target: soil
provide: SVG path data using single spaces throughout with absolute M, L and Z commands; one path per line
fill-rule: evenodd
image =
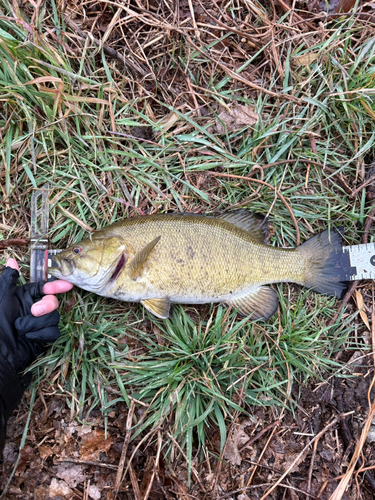
M 368 355 L 358 352 L 342 352 L 342 357 L 348 357 L 352 371 L 306 387 L 294 386 L 294 397 L 298 398 L 298 406 L 293 414 L 253 406 L 250 418 L 241 417 L 232 425 L 222 461 L 217 460 L 219 436 L 215 430 L 211 436 L 211 454 L 201 461 L 197 456 L 193 464 L 192 483 L 189 488 L 186 462 L 178 453 L 169 465 L 160 460 L 158 467 L 154 468 L 157 452 L 157 440 L 153 438 L 141 443 L 143 435 L 130 442 L 127 451 L 127 462 L 131 459 L 131 466 L 121 484 L 117 499 L 138 499 L 134 491 L 135 482 L 139 497 L 144 499 L 146 490 L 152 482 L 149 500 L 197 498 L 202 499 L 260 499 L 285 471 L 290 469 L 288 475 L 267 498 L 276 499 L 290 498 L 294 500 L 310 498 L 329 499 L 348 465 L 368 411 L 368 393 L 372 378 Z M 106 426 L 101 412 L 93 412 L 81 421 L 70 419 L 70 411 L 63 398 L 55 394 L 50 385 L 42 384 L 34 406 L 26 441 L 7 494 L 7 500 L 83 499 L 113 500 L 117 472 L 126 433 L 127 408 L 120 403 L 110 415 Z M 4 487 L 15 466 L 28 412 L 27 406 L 29 393 L 9 422 L 8 433 L 11 437 L 6 445 L 0 479 L 0 490 Z M 342 498 L 346 500 L 354 498 L 374 499 L 375 476 L 370 472 L 362 472 L 358 463 L 355 480 Z M 372 442 L 367 442 L 362 451 L 362 467 L 371 467 L 375 462 L 375 453 Z M 326 428 L 315 445 L 307 446 L 310 440 Z

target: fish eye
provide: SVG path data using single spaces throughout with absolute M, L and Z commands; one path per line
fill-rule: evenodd
M 74 247 L 73 249 L 73 253 L 78 254 L 82 251 L 82 247 L 76 246 L 78 247 Z

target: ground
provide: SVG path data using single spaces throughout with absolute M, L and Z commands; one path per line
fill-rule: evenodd
M 49 182 L 50 218 L 49 240 L 52 248 L 62 248 L 120 218 L 162 212 L 190 212 L 213 215 L 231 209 L 246 209 L 267 217 L 270 245 L 293 248 L 326 228 L 342 226 L 346 245 L 373 241 L 374 193 L 374 22 L 372 5 L 362 2 L 270 1 L 162 1 L 23 2 L 0 0 L 0 121 L 1 143 L 0 265 L 11 255 L 21 263 L 23 283 L 29 279 L 28 246 L 31 192 Z M 170 321 L 157 320 L 138 306 L 95 296 L 76 288 L 61 299 L 61 337 L 33 367 L 34 381 L 8 423 L 8 438 L 0 473 L 1 499 L 154 499 L 373 499 L 375 490 L 373 400 L 375 326 L 372 282 L 362 282 L 352 285 L 342 301 L 310 292 L 293 284 L 275 285 L 280 304 L 277 315 L 266 322 L 253 322 L 217 305 L 175 307 Z

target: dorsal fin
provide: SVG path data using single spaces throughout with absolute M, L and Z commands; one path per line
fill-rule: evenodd
M 158 236 L 144 247 L 144 248 L 135 255 L 131 262 L 129 266 L 129 273 L 131 277 L 135 282 L 141 273 L 149 256 L 156 245 L 162 236 Z
M 222 214 L 219 217 L 250 233 L 254 239 L 263 243 L 267 242 L 268 236 L 268 226 L 266 222 L 266 218 L 260 214 L 254 212 L 249 212 L 246 210 L 242 209 Z

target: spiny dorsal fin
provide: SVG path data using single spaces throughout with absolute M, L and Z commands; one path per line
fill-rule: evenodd
M 266 222 L 266 218 L 260 214 L 256 213 L 249 212 L 243 209 L 226 213 L 219 216 L 219 218 L 223 219 L 250 233 L 254 239 L 263 243 L 267 241 L 268 235 L 268 226 Z
M 158 236 L 144 247 L 144 248 L 135 255 L 131 262 L 129 266 L 129 273 L 131 277 L 135 282 L 141 273 L 149 256 L 156 245 L 162 236 Z
M 163 319 L 167 319 L 169 317 L 170 305 L 170 300 L 167 298 L 156 298 L 154 299 L 141 300 L 142 305 L 153 314 L 159 318 Z
M 227 304 L 238 310 L 239 313 L 245 316 L 250 315 L 252 320 L 260 319 L 267 320 L 276 312 L 278 305 L 278 300 L 277 293 L 271 288 L 267 286 L 261 286 L 243 296 L 238 297 L 228 301 L 226 301 Z

